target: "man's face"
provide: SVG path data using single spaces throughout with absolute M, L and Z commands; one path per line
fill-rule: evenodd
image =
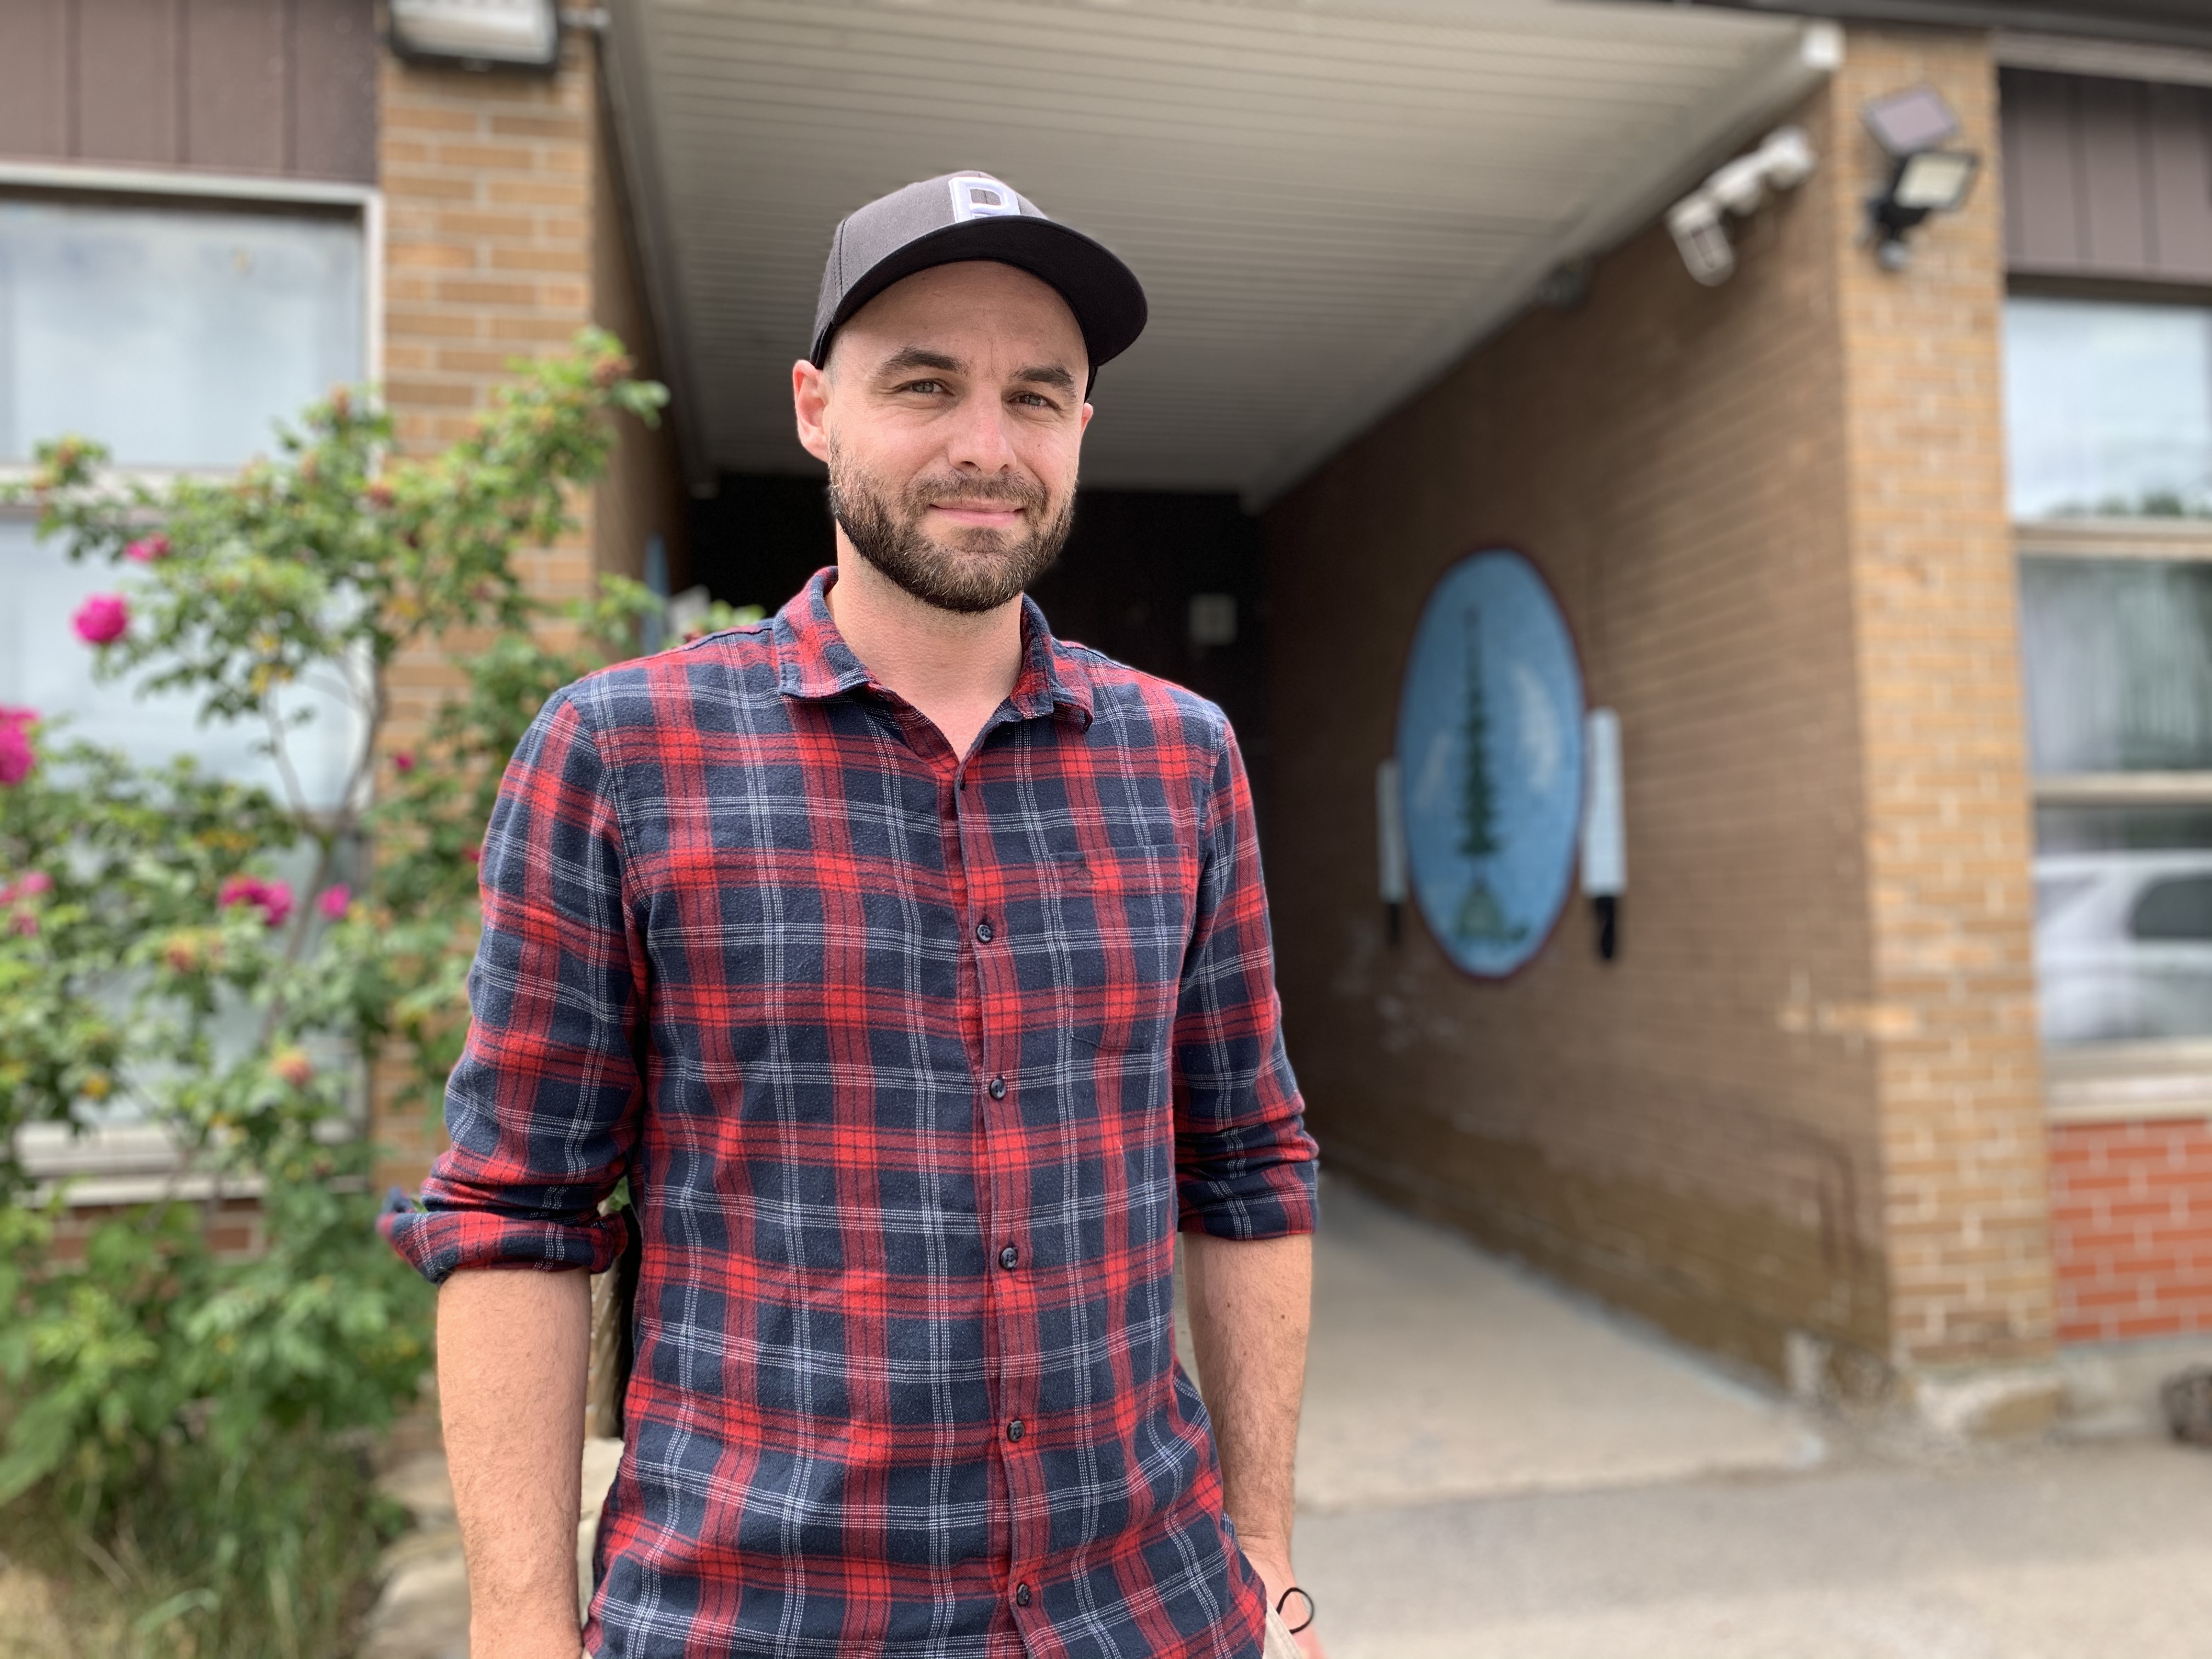
M 936 267 L 901 281 L 865 306 L 836 333 L 826 368 L 793 367 L 794 398 L 801 442 L 829 465 L 832 514 L 859 554 L 902 590 L 938 608 L 967 614 L 993 610 L 1018 595 L 1056 557 L 1072 522 L 1080 441 L 1091 411 L 1082 398 L 1088 362 L 1081 332 L 1063 299 L 1046 283 L 1007 265 L 972 261 Z

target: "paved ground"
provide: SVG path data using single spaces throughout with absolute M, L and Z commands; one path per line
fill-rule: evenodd
M 1312 1517 L 1300 1524 L 1299 1567 L 1325 1607 L 1333 1659 L 2196 1659 L 2212 1652 L 2212 1456 L 2142 1442 L 2053 1449 L 1939 1469 L 1853 1467 L 1792 1478 L 1703 1480 L 1603 1492 L 1513 1497 Z
M 1777 1400 L 1740 1385 L 1680 1348 L 1476 1250 L 1455 1235 L 1403 1216 L 1340 1182 L 1329 1182 L 1323 1199 L 1324 1230 L 1316 1254 L 1315 1316 L 1299 1451 L 1300 1507 L 1320 1513 L 1451 1498 L 1642 1484 L 1721 1472 L 1781 1471 L 1813 1466 L 1826 1450 L 1817 1425 Z
M 1674 1346 L 1333 1182 L 1317 1254 L 1316 1322 L 1301 1449 L 1300 1571 L 1320 1600 L 1333 1659 L 2203 1659 L 2212 1655 L 2212 1456 L 2137 1436 L 1917 1462 L 1878 1457 L 1778 1400 L 1734 1382 Z M 398 1477 L 428 1524 L 400 1548 L 370 1659 L 465 1659 L 465 1603 L 441 1466 L 431 1458 Z

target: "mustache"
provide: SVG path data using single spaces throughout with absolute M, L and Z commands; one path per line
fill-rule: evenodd
M 916 515 L 937 499 L 949 497 L 975 501 L 989 501 L 1038 511 L 1046 505 L 1046 493 L 1038 486 L 1020 479 L 968 477 L 955 473 L 915 480 L 904 493 L 906 504 Z

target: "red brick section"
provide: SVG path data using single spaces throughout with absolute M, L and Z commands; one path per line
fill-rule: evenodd
M 216 1201 L 205 1213 L 207 1242 L 219 1258 L 241 1261 L 258 1254 L 264 1243 L 264 1221 L 258 1197 L 231 1197 Z M 91 1235 L 107 1222 L 130 1218 L 134 1212 L 130 1207 L 105 1204 L 71 1205 L 59 1218 L 53 1237 L 52 1258 L 60 1263 L 82 1261 Z
M 2057 1267 L 2058 1334 L 2062 1342 L 2076 1343 L 2212 1332 L 2212 1123 L 2197 1120 L 2054 1125 L 2050 1133 L 2052 1239 Z

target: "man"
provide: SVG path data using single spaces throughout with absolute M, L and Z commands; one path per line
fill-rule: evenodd
M 1314 1152 L 1282 1048 L 1250 800 L 1234 736 L 1212 704 L 1053 636 L 1024 592 L 1068 532 L 1091 377 L 1143 327 L 1143 292 L 1119 259 L 983 174 L 914 184 L 852 215 L 833 242 L 811 351 L 792 372 L 799 435 L 829 466 L 838 557 L 773 620 L 588 677 L 549 702 L 510 765 L 482 856 L 485 931 L 471 983 L 473 1026 L 447 1095 L 452 1142 L 393 1242 L 442 1288 L 439 1322 L 441 1404 L 471 1575 L 473 1659 L 572 1659 L 579 1641 L 572 1569 L 587 1320 L 586 1272 L 607 1268 L 628 1224 L 598 1206 L 625 1175 L 642 1242 L 623 1461 L 603 1515 L 586 1648 L 599 1655 L 1250 1656 L 1297 1651 L 1272 1607 L 1304 1617 L 1291 1565 L 1291 1466 L 1308 1313 Z M 1205 1406 L 1175 1362 L 1170 1273 L 1180 1228 Z

